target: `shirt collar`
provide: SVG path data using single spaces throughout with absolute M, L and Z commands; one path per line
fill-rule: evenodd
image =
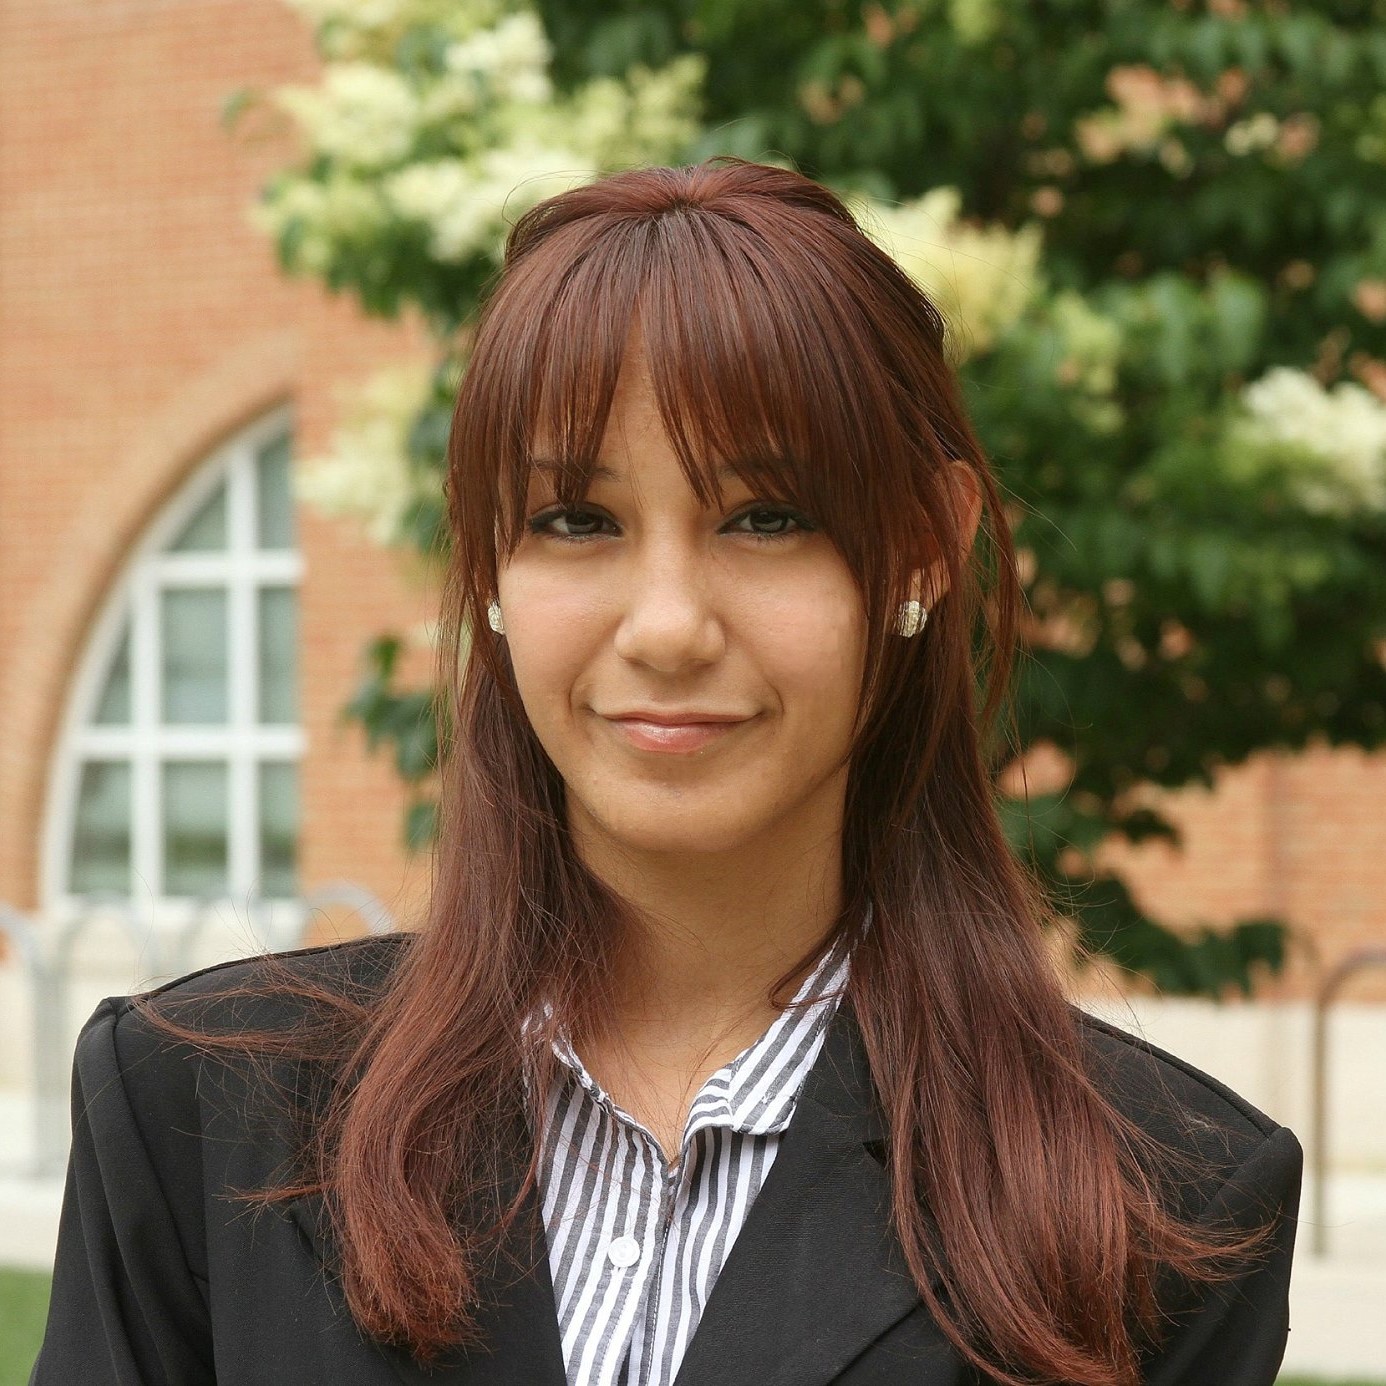
M 831 949 L 820 958 L 784 1010 L 771 1023 L 763 1035 L 707 1079 L 692 1102 L 683 1135 L 684 1146 L 695 1132 L 714 1125 L 749 1134 L 766 1135 L 783 1131 L 790 1123 L 798 1093 L 821 1046 L 821 1039 L 847 986 L 851 958 L 840 949 Z M 642 1124 L 618 1105 L 592 1077 L 562 1031 L 551 1041 L 554 1054 L 592 1098 L 618 1119 L 639 1128 Z

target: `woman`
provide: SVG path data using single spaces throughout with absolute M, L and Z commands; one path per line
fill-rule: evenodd
M 1000 706 L 1020 596 L 998 495 L 945 363 L 939 315 L 825 188 L 791 172 L 723 158 L 692 168 L 631 170 L 547 201 L 516 224 L 456 403 L 448 483 L 452 544 L 441 659 L 450 715 L 431 915 L 420 932 L 213 969 L 142 999 L 107 1001 L 86 1027 L 76 1061 L 75 1137 L 51 1314 L 35 1386 L 248 1386 L 252 1383 L 792 1383 L 796 1386 L 1039 1381 L 1255 1386 L 1273 1381 L 1282 1351 L 1302 1153 L 1294 1136 L 1209 1077 L 1067 1005 L 1042 940 L 1046 912 L 1002 839 L 984 730 Z M 975 710 L 974 634 L 990 679 Z

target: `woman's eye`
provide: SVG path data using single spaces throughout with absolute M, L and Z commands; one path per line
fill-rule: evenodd
M 738 532 L 766 539 L 787 537 L 795 533 L 812 530 L 814 526 L 800 513 L 782 506 L 760 505 L 746 509 L 728 523 Z
M 592 510 L 574 507 L 548 510 L 534 517 L 530 522 L 530 531 L 537 534 L 550 534 L 565 538 L 581 538 L 594 536 L 602 532 L 601 527 L 609 522 L 606 516 Z

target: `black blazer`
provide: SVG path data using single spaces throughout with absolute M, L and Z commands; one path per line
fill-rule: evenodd
M 436 1370 L 424 1371 L 404 1351 L 366 1340 L 349 1316 L 331 1272 L 332 1252 L 318 1199 L 252 1212 L 232 1195 L 273 1182 L 292 1150 L 287 1120 L 265 1106 L 242 1063 L 203 1056 L 156 1033 L 121 998 L 104 1001 L 83 1030 L 75 1060 L 73 1141 L 47 1331 L 30 1386 L 564 1386 L 564 1366 L 540 1219 L 532 1198 L 528 1226 L 515 1235 L 511 1273 L 499 1264 L 487 1284 L 483 1322 L 491 1350 L 455 1354 Z M 857 1027 L 845 1002 L 837 1013 L 773 1168 L 724 1266 L 678 1374 L 677 1386 L 958 1386 L 980 1380 L 942 1336 L 906 1274 L 888 1223 L 884 1135 Z M 1211 1161 L 1213 1177 L 1174 1193 L 1183 1213 L 1248 1226 L 1273 1209 L 1280 1213 L 1273 1253 L 1260 1267 L 1213 1293 L 1179 1286 L 1174 1333 L 1147 1365 L 1149 1386 L 1271 1386 L 1288 1332 L 1287 1293 L 1303 1158 L 1297 1138 L 1213 1079 L 1166 1053 L 1083 1016 L 1094 1073 L 1119 1106 L 1164 1139 Z M 405 942 L 397 936 L 286 955 L 286 962 L 303 979 L 382 987 Z M 297 1003 L 279 998 L 214 1003 L 215 1024 L 272 1028 L 290 1023 Z M 223 966 L 171 984 L 180 1000 L 255 981 L 252 963 Z M 321 1099 L 321 1086 L 295 1068 L 283 1081 L 309 1103 Z

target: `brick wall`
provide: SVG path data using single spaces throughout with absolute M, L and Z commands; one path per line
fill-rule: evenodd
M 429 349 L 418 326 L 366 322 L 350 303 L 280 275 L 265 237 L 249 225 L 246 210 L 268 173 L 288 157 L 285 136 L 252 119 L 249 140 L 230 136 L 220 122 L 221 103 L 237 87 L 309 78 L 315 67 L 309 35 L 294 14 L 275 0 L 99 0 L 10 0 L 0 30 L 0 151 L 0 551 L 0 803 L 0 897 L 28 909 L 37 904 L 39 843 L 48 771 L 66 689 L 96 608 L 138 534 L 189 472 L 219 440 L 278 402 L 293 401 L 301 452 L 325 446 L 343 393 L 389 361 Z M 303 881 L 350 875 L 405 913 L 419 897 L 422 872 L 398 850 L 401 792 L 385 758 L 366 759 L 358 731 L 335 722 L 370 633 L 411 628 L 431 613 L 434 600 L 403 577 L 398 564 L 344 527 L 303 513 L 299 522 L 307 572 L 301 592 L 302 702 L 308 749 L 303 766 Z
M 1177 849 L 1158 842 L 1106 853 L 1108 861 L 1121 869 L 1138 899 L 1153 915 L 1173 925 L 1219 923 L 1263 914 L 1286 918 L 1296 929 L 1285 976 L 1262 989 L 1264 997 L 1289 998 L 1309 994 L 1323 974 L 1354 949 L 1386 946 L 1386 758 L 1353 748 L 1318 746 L 1296 756 L 1265 753 L 1220 776 L 1215 792 L 1195 788 L 1158 799 L 1183 830 L 1183 845 Z M 1347 982 L 1342 998 L 1359 1001 L 1386 1001 L 1386 968 L 1376 968 Z

